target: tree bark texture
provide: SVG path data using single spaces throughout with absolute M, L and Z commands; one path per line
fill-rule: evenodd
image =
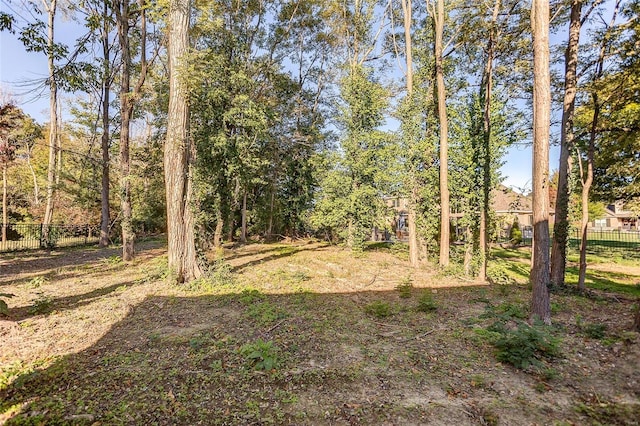
M 534 68 L 533 103 L 533 176 L 532 180 L 533 198 L 532 202 L 533 218 L 533 234 L 534 244 L 532 252 L 532 265 L 530 277 L 532 285 L 532 294 L 531 313 L 532 319 L 538 319 L 549 325 L 551 321 L 550 300 L 548 285 L 550 277 L 549 240 L 549 136 L 551 97 L 550 86 L 549 51 L 549 1 L 533 0 L 531 14 L 534 57 L 533 64 Z
M 407 96 L 410 103 L 413 104 L 413 71 L 412 48 L 412 35 L 411 31 L 412 23 L 412 0 L 401 0 L 403 12 L 403 19 L 405 39 L 406 75 L 406 82 Z M 417 217 L 416 210 L 418 189 L 416 180 L 412 179 L 411 196 L 407 207 L 408 211 L 408 215 L 407 219 L 408 223 L 409 255 L 409 259 L 411 267 L 417 267 L 419 263 L 419 253 L 416 221 Z
M 5 243 L 7 239 L 6 235 L 7 235 L 8 216 L 7 207 L 7 165 L 3 163 L 2 171 L 3 187 L 2 206 L 3 210 L 2 221 L 2 243 Z
M 120 187 L 122 243 L 122 260 L 127 261 L 133 260 L 135 254 L 134 243 L 135 238 L 132 221 L 130 159 L 130 123 L 133 110 L 133 100 L 130 91 L 131 55 L 129 39 L 129 7 L 128 0 L 120 0 L 117 5 L 117 19 L 118 33 L 121 51 L 121 69 L 120 108 L 121 122 L 119 155 L 120 153 Z
M 189 43 L 188 35 L 190 11 L 190 0 L 171 0 L 169 5 L 168 52 L 170 89 L 167 128 L 167 135 L 164 154 L 164 164 L 167 210 L 168 260 L 169 267 L 175 275 L 179 283 L 187 282 L 201 276 L 202 272 L 197 262 L 194 229 L 194 219 L 190 204 L 193 194 L 190 170 L 194 155 L 188 133 L 189 110 L 187 100 L 187 90 L 178 77 L 181 60 L 188 51 Z
M 46 5 L 48 16 L 48 41 L 47 45 L 50 97 L 49 150 L 49 156 L 47 174 L 47 189 L 45 211 L 43 221 L 43 240 L 48 243 L 49 235 L 49 226 L 53 220 L 56 174 L 57 144 L 58 135 L 57 112 L 58 107 L 57 94 L 57 83 L 55 74 L 54 53 L 55 18 L 57 7 L 57 0 L 51 0 L 50 4 Z
M 104 18 L 102 39 L 103 55 L 103 77 L 102 82 L 103 86 L 102 113 L 102 129 L 103 131 L 101 139 L 102 163 L 101 198 L 101 223 L 99 245 L 101 247 L 105 247 L 109 244 L 110 216 L 110 155 L 109 151 L 110 145 L 110 132 L 109 109 L 110 87 L 110 55 L 108 31 L 108 2 L 105 0 L 103 4 L 103 18 Z
M 446 92 L 443 72 L 443 40 L 445 11 L 444 10 L 444 0 L 437 0 L 437 9 L 434 14 L 435 28 L 435 49 L 436 79 L 439 123 L 440 125 L 440 172 L 439 170 L 440 181 L 439 185 L 440 189 L 441 224 L 440 231 L 440 249 L 439 264 L 442 266 L 448 266 L 449 262 L 450 218 L 450 200 L 448 184 L 448 123 L 446 107 Z
M 581 25 L 581 18 L 582 0 L 572 0 L 568 43 L 565 52 L 565 85 L 562 120 L 560 150 L 560 156 L 558 174 L 558 184 L 555 208 L 555 218 L 551 259 L 551 282 L 556 285 L 563 286 L 564 282 L 566 265 L 566 255 L 569 226 L 568 216 L 569 202 L 569 177 L 572 167 L 572 154 L 574 146 L 574 134 L 573 129 L 575 102 L 577 87 L 577 69 L 579 40 Z
M 497 21 L 501 3 L 500 0 L 496 0 L 494 6 L 486 51 L 486 61 L 483 76 L 482 92 L 483 106 L 483 148 L 484 152 L 483 161 L 483 192 L 479 232 L 479 248 L 480 264 L 478 272 L 478 280 L 484 282 L 487 278 L 487 274 L 488 238 L 488 228 L 490 204 L 491 184 L 492 181 L 491 176 L 491 140 L 492 136 L 491 119 L 492 92 L 493 84 L 493 66 L 497 28 Z

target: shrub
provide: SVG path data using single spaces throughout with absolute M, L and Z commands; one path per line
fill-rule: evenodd
M 0 293 L 0 315 L 8 315 L 9 311 L 8 310 L 8 305 L 4 299 L 6 299 L 11 298 L 15 296 L 14 294 L 6 293 Z
M 376 301 L 367 305 L 364 309 L 366 313 L 374 316 L 378 318 L 384 318 L 389 316 L 393 314 L 391 307 L 388 303 L 380 301 Z
M 416 310 L 420 312 L 429 312 L 437 310 L 437 304 L 433 298 L 432 293 L 428 290 L 423 291 L 418 300 L 418 304 L 417 305 Z
M 522 231 L 521 231 L 517 217 L 516 217 L 513 223 L 509 233 L 509 239 L 511 243 L 515 246 L 520 245 L 522 242 Z
M 412 284 L 412 279 L 409 275 L 402 280 L 402 282 L 395 287 L 397 291 L 398 291 L 401 298 L 410 298 L 412 294 L 413 285 Z
M 258 370 L 269 371 L 278 366 L 279 360 L 278 358 L 279 348 L 270 341 L 264 341 L 259 339 L 254 342 L 243 345 L 239 350 L 240 354 L 245 357 L 247 361 L 254 369 Z
M 504 362 L 511 364 L 520 369 L 526 369 L 531 366 L 540 368 L 542 365 L 540 360 L 544 358 L 550 359 L 560 355 L 559 344 L 559 340 L 551 334 L 548 328 L 540 324 L 535 324 L 531 326 L 524 322 L 520 322 L 515 330 L 503 328 L 501 332 L 502 336 L 493 343 L 498 350 L 496 355 L 498 360 Z

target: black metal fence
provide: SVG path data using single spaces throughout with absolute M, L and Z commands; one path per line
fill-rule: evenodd
M 587 233 L 587 248 L 594 250 L 605 251 L 608 249 L 619 249 L 635 251 L 640 251 L 640 231 L 614 230 L 608 230 L 590 229 Z M 581 239 L 581 233 L 579 229 L 569 231 L 568 246 L 572 248 L 579 248 Z M 522 240 L 520 245 L 527 246 L 531 246 L 532 242 L 532 231 L 529 227 L 522 230 Z M 499 236 L 498 241 L 504 243 L 509 242 L 508 232 L 505 231 Z
M 33 249 L 42 249 L 60 247 L 65 247 L 97 243 L 100 235 L 99 227 L 95 225 L 81 224 L 83 225 L 67 225 L 53 224 L 46 226 L 43 224 L 7 224 L 5 225 L 0 225 L 1 235 L 7 237 L 0 240 L 0 252 L 6 252 Z

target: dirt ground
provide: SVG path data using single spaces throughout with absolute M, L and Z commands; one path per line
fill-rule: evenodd
M 426 265 L 416 270 L 409 268 L 402 248 L 378 245 L 357 256 L 339 247 L 308 241 L 273 244 L 251 244 L 210 254 L 212 259 L 223 257 L 227 266 L 214 271 L 211 278 L 183 288 L 168 283 L 164 242 L 152 241 L 139 244 L 136 261 L 123 264 L 116 249 L 85 248 L 0 256 L 0 293 L 11 293 L 8 316 L 0 317 L 0 424 L 179 425 L 205 424 L 396 425 L 640 425 L 640 335 L 630 329 L 637 299 L 630 295 L 593 291 L 587 296 L 566 292 L 552 294 L 553 326 L 548 333 L 559 340 L 559 350 L 553 358 L 540 358 L 536 366 L 520 369 L 498 360 L 490 325 L 500 319 L 512 329 L 528 315 L 529 290 L 521 284 L 485 286 Z M 625 282 L 640 281 L 640 265 L 624 265 Z M 601 271 L 616 273 L 616 264 L 605 264 Z

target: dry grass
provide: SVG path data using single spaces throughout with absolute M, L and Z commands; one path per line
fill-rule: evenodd
M 11 424 L 408 424 L 638 424 L 640 388 L 637 370 L 640 360 L 640 336 L 628 330 L 632 320 L 634 299 L 630 296 L 599 293 L 597 298 L 568 294 L 553 295 L 555 329 L 549 331 L 562 340 L 560 358 L 544 362 L 543 369 L 525 372 L 496 361 L 495 352 L 485 331 L 492 319 L 488 312 L 526 312 L 529 293 L 525 286 L 472 286 L 467 280 L 451 277 L 428 266 L 412 271 L 396 250 L 380 247 L 356 257 L 346 250 L 314 242 L 290 244 L 250 245 L 215 254 L 225 256 L 230 269 L 215 274 L 215 279 L 180 288 L 167 284 L 163 243 L 150 241 L 138 247 L 139 257 L 131 264 L 120 263 L 116 251 L 89 249 L 0 257 L 0 292 L 17 294 L 10 302 L 10 316 L 0 320 L 0 422 Z M 276 368 L 256 371 L 257 359 L 271 358 Z M 426 291 L 435 310 L 417 308 Z M 629 277 L 636 270 L 624 269 Z

